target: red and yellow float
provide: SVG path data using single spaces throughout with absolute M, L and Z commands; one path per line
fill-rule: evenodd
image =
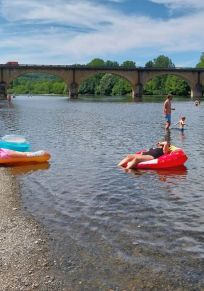
M 186 162 L 188 158 L 184 151 L 180 148 L 174 147 L 176 146 L 171 145 L 170 150 L 170 152 L 161 156 L 158 158 L 148 161 L 141 162 L 137 164 L 135 168 L 140 169 L 161 169 L 177 167 L 183 166 L 185 162 Z M 139 151 L 141 152 L 137 152 L 137 153 L 141 153 L 145 151 Z

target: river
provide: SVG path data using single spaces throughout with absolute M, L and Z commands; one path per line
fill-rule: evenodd
M 52 238 L 59 269 L 64 273 L 65 283 L 71 290 L 203 290 L 204 286 L 204 153 L 204 103 L 197 107 L 189 100 L 174 100 L 173 105 L 176 109 L 172 114 L 173 124 L 177 122 L 181 115 L 186 115 L 187 130 L 182 133 L 172 127 L 168 137 L 173 144 L 184 149 L 189 158 L 184 169 L 177 169 L 154 171 L 146 170 L 127 173 L 117 167 L 117 163 L 128 153 L 153 146 L 155 142 L 166 137 L 162 112 L 162 100 L 136 103 L 112 98 L 96 101 L 89 99 L 71 101 L 64 97 L 31 96 L 16 96 L 9 108 L 5 100 L 0 102 L 1 135 L 16 133 L 23 135 L 30 141 L 33 150 L 47 149 L 51 154 L 52 158 L 49 164 L 44 164 L 11 168 L 11 173 L 15 175 L 20 183 L 24 208 L 43 224 Z

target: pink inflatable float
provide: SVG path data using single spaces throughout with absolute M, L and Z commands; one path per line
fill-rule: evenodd
M 3 164 L 3 165 L 8 164 L 8 165 L 15 164 L 32 162 L 36 163 L 40 163 L 48 161 L 50 159 L 50 155 L 48 152 L 41 150 L 42 151 L 32 152 L 20 152 L 2 148 L 0 148 L 0 165 Z

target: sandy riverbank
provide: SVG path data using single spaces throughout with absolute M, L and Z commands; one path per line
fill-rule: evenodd
M 24 212 L 21 206 L 20 199 L 19 188 L 13 176 L 8 174 L 8 170 L 0 167 L 0 215 L 1 219 L 0 226 L 0 290 L 65 290 L 62 285 L 62 281 L 56 267 L 56 263 L 50 252 L 48 245 L 48 237 L 40 225 L 30 216 Z

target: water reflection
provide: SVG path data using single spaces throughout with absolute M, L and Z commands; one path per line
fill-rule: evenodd
M 171 143 L 171 130 L 170 129 L 166 129 L 165 131 L 164 140 L 168 142 L 170 145 Z
M 169 178 L 178 179 L 182 179 L 186 178 L 188 172 L 187 167 L 183 166 L 181 166 L 179 167 L 164 169 L 155 169 L 153 170 L 149 169 L 143 170 L 145 169 L 128 169 L 130 170 L 125 169 L 124 168 L 125 172 L 130 173 L 137 177 L 147 173 L 151 173 L 153 176 L 154 174 L 158 176 L 160 181 L 162 182 L 166 182 Z
M 14 175 L 23 175 L 28 174 L 41 170 L 47 170 L 51 167 L 50 166 L 49 162 L 45 162 L 43 163 L 31 163 L 22 165 L 18 165 L 10 167 L 9 168 L 9 172 Z
M 168 141 L 171 145 L 171 133 L 172 135 L 171 131 L 178 133 L 179 140 L 183 143 L 186 138 L 186 129 L 182 130 L 179 128 L 170 128 L 172 129 L 165 130 L 164 140 Z

